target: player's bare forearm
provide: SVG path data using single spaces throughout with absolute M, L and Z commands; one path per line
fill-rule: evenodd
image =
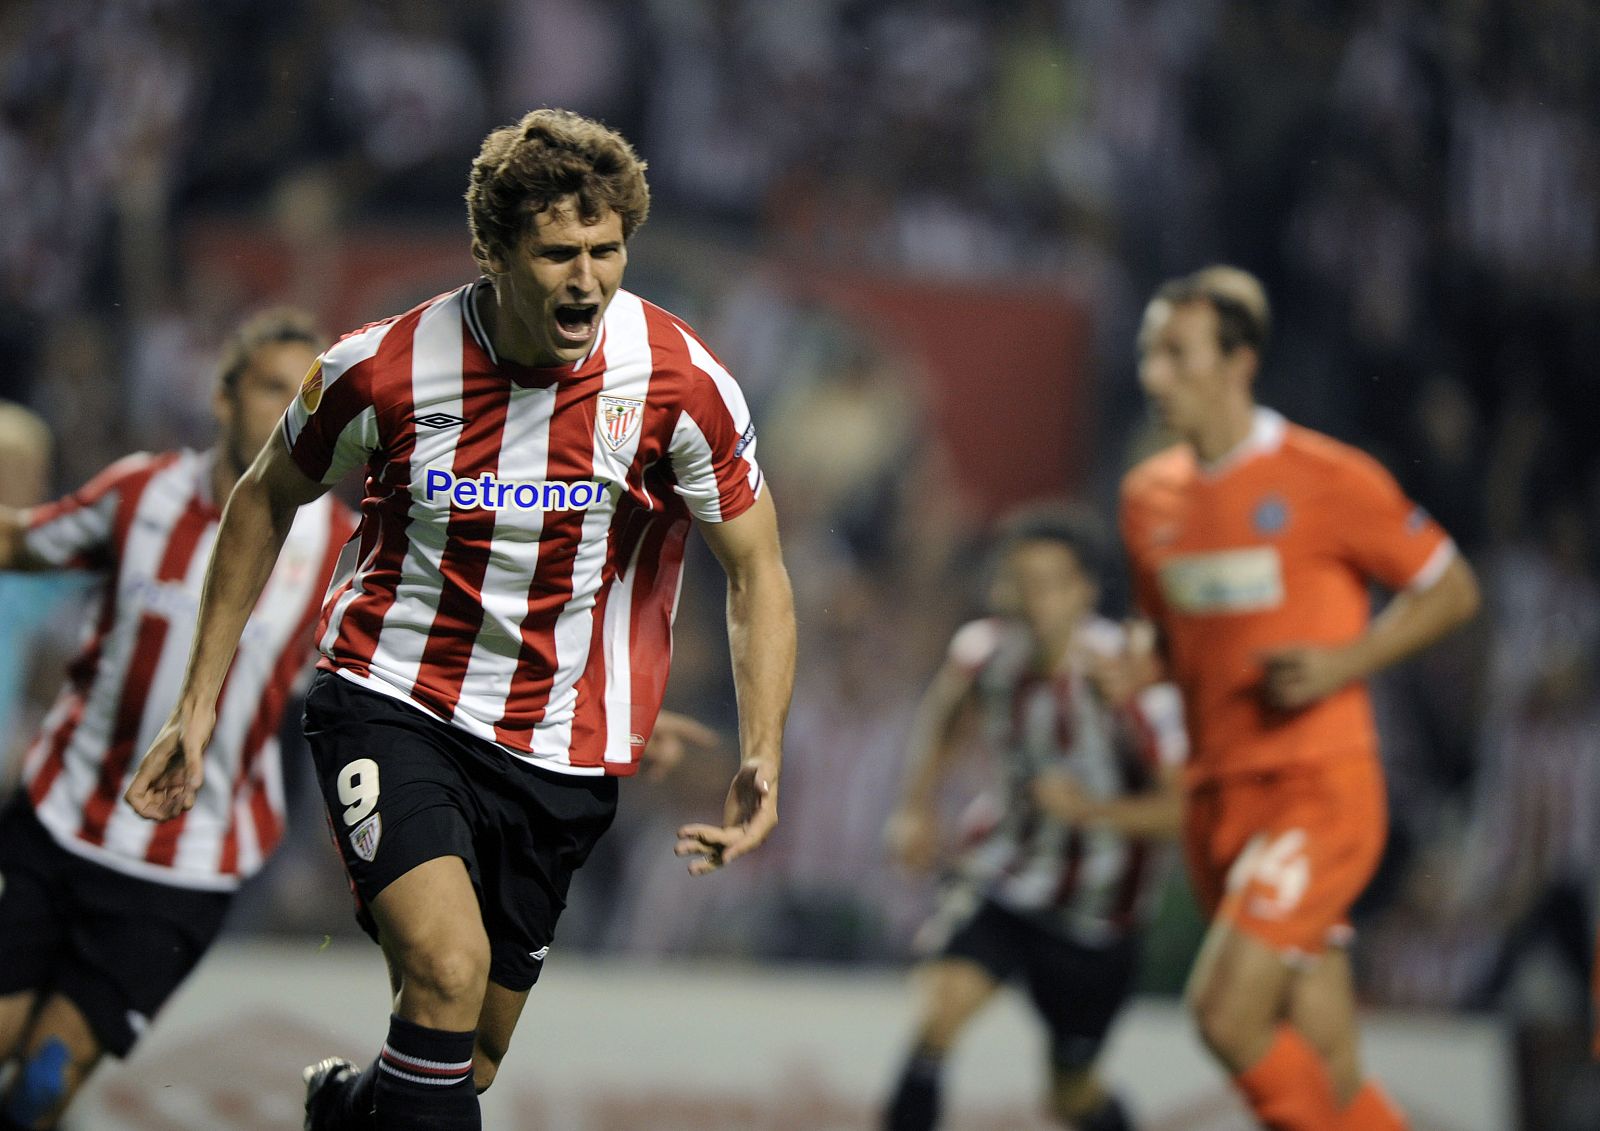
M 291 484 L 287 488 L 269 456 L 275 440 L 238 482 L 225 507 L 204 580 L 195 636 L 177 711 L 184 717 L 191 719 L 211 714 L 244 627 L 270 576 L 301 501 Z
M 1368 631 L 1346 651 L 1352 681 L 1362 679 L 1401 661 L 1431 645 L 1473 617 L 1482 602 L 1474 572 L 1464 558 L 1457 555 L 1434 583 L 1425 589 L 1404 591 L 1396 595 L 1373 621 Z
M 974 688 L 971 676 L 951 663 L 946 663 L 939 671 L 920 701 L 913 724 L 902 785 L 901 808 L 925 808 L 932 805 L 939 787 L 960 749 L 959 732 Z
M 721 826 L 694 823 L 679 829 L 678 855 L 694 857 L 689 870 L 696 875 L 708 873 L 760 845 L 776 825 L 778 781 L 781 772 L 783 732 L 793 688 L 795 665 L 796 635 L 792 593 L 779 546 L 776 516 L 769 495 L 763 495 L 747 512 L 730 521 L 700 528 L 728 576 L 727 620 L 739 719 L 741 766 L 729 790 Z
M 1424 649 L 1467 620 L 1476 612 L 1480 599 L 1477 583 L 1465 560 L 1457 556 L 1430 587 L 1398 593 L 1362 636 L 1344 646 L 1287 644 L 1262 654 L 1265 676 L 1262 690 L 1269 704 L 1279 709 L 1296 710 L 1309 706 L 1348 685 L 1364 679 Z
M 1090 797 L 1070 778 L 1064 775 L 1043 775 L 1031 787 L 1034 800 L 1044 811 L 1062 822 L 1086 829 L 1106 829 L 1134 839 L 1175 839 L 1181 832 L 1183 820 L 1183 791 L 1180 771 L 1174 768 L 1164 771 L 1158 784 L 1151 789 L 1116 798 L 1100 799 Z

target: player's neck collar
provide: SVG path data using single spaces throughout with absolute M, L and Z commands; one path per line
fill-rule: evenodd
M 1255 456 L 1275 451 L 1281 446 L 1287 425 L 1285 418 L 1274 410 L 1257 405 L 1252 411 L 1251 428 L 1243 440 L 1228 452 L 1212 461 L 1196 460 L 1201 474 L 1208 478 L 1220 478 Z

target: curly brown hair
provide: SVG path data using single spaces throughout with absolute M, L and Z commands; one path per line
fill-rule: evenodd
M 651 196 L 644 174 L 646 164 L 622 136 L 599 122 L 565 110 L 545 108 L 528 113 L 516 124 L 496 129 L 487 136 L 472 167 L 466 198 L 474 259 L 486 267 L 490 256 L 503 256 L 517 246 L 532 218 L 565 196 L 575 196 L 581 219 L 591 223 L 610 210 L 620 216 L 625 241 L 646 221 Z

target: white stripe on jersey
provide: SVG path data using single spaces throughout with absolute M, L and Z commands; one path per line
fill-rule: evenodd
M 440 566 L 445 540 L 445 523 L 432 521 L 422 493 L 413 491 L 407 549 L 394 601 L 384 615 L 381 637 L 384 641 L 382 672 L 374 665 L 373 672 L 408 694 L 416 683 L 445 582 Z M 457 304 L 446 300 L 433 303 L 420 317 L 413 335 L 411 384 L 413 402 L 420 416 L 424 404 L 428 411 L 463 418 L 462 340 L 460 310 Z M 423 478 L 426 467 L 450 468 L 460 427 L 418 428 L 410 464 L 413 484 Z M 393 625 L 413 631 L 392 631 Z
M 619 491 L 607 493 L 605 502 L 585 512 L 581 544 L 572 571 L 572 594 L 558 616 L 554 634 L 558 665 L 546 714 L 557 721 L 535 730 L 534 754 L 545 757 L 563 757 L 570 745 L 577 683 L 587 664 L 594 631 L 594 608 L 610 546 L 608 532 L 641 436 L 639 427 L 615 453 L 601 437 L 601 427 L 591 429 L 591 456 L 597 480 L 603 475 L 619 484 Z M 630 294 L 619 291 L 607 312 L 606 368 L 601 395 L 646 401 L 652 372 L 650 348 L 642 301 Z M 621 668 L 608 663 L 617 652 L 612 640 L 604 641 L 608 661 L 603 692 L 608 728 L 605 760 L 626 763 L 632 760 L 627 738 L 632 722 L 622 725 L 620 750 L 615 744 L 619 736 L 609 728 L 612 722 L 611 699 L 616 693 L 631 699 L 631 673 L 624 629 Z M 613 585 L 607 600 L 627 599 L 620 586 Z

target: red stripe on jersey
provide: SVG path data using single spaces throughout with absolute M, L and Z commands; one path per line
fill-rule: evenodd
M 29 799 L 35 808 L 42 804 L 63 768 L 65 763 L 65 752 L 82 720 L 86 704 L 86 697 L 80 693 L 73 704 L 72 709 L 51 737 L 48 753 L 28 784 Z
M 1144 886 L 1149 863 L 1150 846 L 1146 841 L 1134 839 L 1129 841 L 1129 855 L 1111 919 L 1115 926 L 1125 930 L 1132 927 Z
M 135 645 L 130 657 L 96 791 L 87 804 L 79 836 L 90 844 L 103 845 L 108 820 L 120 795 L 123 778 L 136 751 L 134 747 L 147 704 L 147 699 L 170 624 L 165 619 L 146 613 L 141 618 Z M 187 575 L 200 540 L 215 518 L 213 510 L 193 499 L 175 525 L 154 578 L 155 582 L 181 582 Z
M 1056 906 L 1063 906 L 1075 895 L 1084 854 L 1084 839 L 1080 829 L 1072 828 L 1068 834 L 1065 865 L 1053 897 Z
M 672 647 L 672 617 L 690 522 L 680 503 L 671 519 L 658 518 L 652 526 L 640 557 L 640 569 L 633 583 L 630 625 L 632 732 L 648 742 L 668 678 Z M 642 745 L 634 754 L 642 754 Z
M 522 623 L 519 662 L 506 699 L 505 710 L 495 727 L 497 740 L 518 749 L 531 749 L 533 729 L 548 709 L 548 697 L 559 665 L 554 641 L 557 618 L 572 596 L 574 562 L 581 543 L 585 510 L 545 513 L 537 564 L 528 592 L 528 611 Z M 597 376 L 562 381 L 558 386 L 549 431 L 546 479 L 553 481 L 583 481 L 594 477 L 593 447 L 600 382 Z
M 414 696 L 443 719 L 452 718 L 483 621 L 482 585 L 493 550 L 497 510 L 487 507 L 452 507 L 439 568 L 444 580 L 413 690 Z M 511 382 L 486 364 L 472 364 L 481 354 L 468 334 L 464 336 L 461 430 L 454 451 L 453 470 L 457 480 L 498 475 L 500 453 L 512 389 Z
M 371 538 L 377 549 L 355 578 L 363 592 L 344 610 L 337 648 L 338 664 L 360 675 L 367 676 L 385 614 L 393 604 L 409 542 L 407 530 L 410 523 L 409 463 L 415 440 L 414 409 L 411 387 L 414 334 L 423 310 L 419 308 L 397 320 L 367 364 L 372 365 L 372 401 L 383 405 L 394 403 L 393 442 L 385 454 L 385 463 L 367 482 L 367 496 L 361 504 L 363 549 Z M 325 603 L 325 613 L 330 616 L 336 604 L 331 599 Z

